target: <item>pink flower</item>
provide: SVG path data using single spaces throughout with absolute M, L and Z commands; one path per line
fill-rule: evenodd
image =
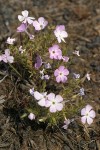
M 65 42 L 64 38 L 67 38 L 68 36 L 67 32 L 65 30 L 65 26 L 63 25 L 59 25 L 55 27 L 57 28 L 54 30 L 55 37 L 56 36 L 59 43 L 61 43 L 61 41 Z
M 7 41 L 6 43 L 11 45 L 14 44 L 15 40 L 15 38 L 11 38 L 9 37 L 8 36 Z
M 18 15 L 18 17 L 19 21 L 23 23 L 27 23 L 27 21 L 30 25 L 31 24 L 33 23 L 33 19 L 36 19 L 33 17 L 28 17 L 29 12 L 27 10 L 23 10 L 25 11 L 22 11 L 22 15 Z
M 61 111 L 63 108 L 63 103 L 62 105 L 63 99 L 60 95 L 56 95 L 56 97 L 54 93 L 50 93 L 47 97 L 48 97 L 48 101 L 47 99 L 45 107 L 46 106 L 47 107 L 51 107 L 49 108 L 50 112 L 55 113 L 57 111 Z
M 41 56 L 37 55 L 35 64 L 35 68 L 38 69 L 42 66 L 42 61 Z
M 59 47 L 59 46 L 55 44 L 54 46 L 53 44 L 53 46 L 49 48 L 50 58 L 53 59 L 61 59 L 62 57 L 62 52 Z
M 82 114 L 81 121 L 84 125 L 86 122 L 90 125 L 93 121 L 93 117 L 94 119 L 96 115 L 94 110 L 92 110 L 92 106 L 91 105 L 87 105 L 86 107 L 81 110 L 81 116 Z
M 66 119 L 64 122 L 65 125 L 61 128 L 67 129 L 69 125 L 71 122 L 69 119 Z
M 68 68 L 67 70 L 64 66 L 60 66 L 59 68 L 54 71 L 54 75 L 56 78 L 56 80 L 58 83 L 61 82 L 65 83 L 67 80 L 67 76 L 69 73 Z
M 35 119 L 35 115 L 32 113 L 31 112 L 28 116 L 29 119 L 31 120 Z
M 23 23 L 17 28 L 17 32 L 25 32 L 27 28 L 27 25 L 24 23 Z
M 37 20 L 39 21 L 33 21 L 33 25 L 35 28 L 35 30 L 41 30 L 45 28 L 47 26 L 48 22 L 42 17 L 41 17 Z
M 12 63 L 13 63 L 14 59 L 14 57 L 12 56 L 10 56 L 10 51 L 11 50 L 7 49 L 5 50 L 5 54 L 1 55 L 0 58 L 0 59 L 6 63 L 9 63 L 7 62 Z
M 69 58 L 70 57 L 64 56 L 62 56 L 62 60 L 65 62 L 68 62 Z
M 45 106 L 46 104 L 47 96 L 47 92 L 41 93 L 40 93 L 37 91 L 35 91 L 34 93 L 34 97 L 37 101 L 38 99 L 38 104 L 41 106 Z

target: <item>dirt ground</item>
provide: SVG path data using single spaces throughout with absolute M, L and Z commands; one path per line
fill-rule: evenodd
M 30 12 L 30 16 L 35 16 L 35 18 L 42 16 L 46 18 L 50 23 L 57 24 L 65 24 L 66 28 L 69 35 L 69 42 L 72 49 L 80 51 L 81 58 L 75 60 L 74 71 L 80 73 L 83 77 L 88 71 L 91 75 L 91 81 L 85 81 L 85 92 L 94 107 L 97 114 L 94 124 L 89 127 L 87 132 L 83 127 L 83 126 L 74 121 L 69 127 L 67 131 L 65 131 L 59 128 L 54 129 L 50 129 L 50 131 L 46 130 L 44 124 L 34 129 L 34 123 L 27 123 L 21 120 L 17 114 L 16 110 L 12 109 L 5 110 L 5 104 L 0 104 L 0 150 L 100 150 L 100 90 L 100 1 L 98 0 L 38 0 L 0 0 L 0 45 L 1 49 L 4 48 L 4 42 L 7 37 L 14 34 L 14 32 L 18 26 L 18 21 L 17 17 L 21 12 L 21 11 L 26 9 Z M 6 78 L 5 81 L 0 84 L 0 95 L 4 95 L 7 91 L 7 86 L 12 87 L 14 86 L 9 83 Z M 9 107 L 9 100 L 6 103 Z M 0 72 L 0 77 L 2 80 L 2 75 Z

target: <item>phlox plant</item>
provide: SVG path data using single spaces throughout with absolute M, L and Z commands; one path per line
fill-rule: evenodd
M 9 74 L 10 76 L 11 74 L 18 79 L 19 77 L 21 81 L 26 81 L 30 83 L 31 87 L 27 91 L 23 91 L 28 99 L 28 104 L 24 105 L 23 112 L 20 116 L 21 119 L 27 118 L 35 121 L 39 123 L 44 122 L 51 125 L 64 124 L 63 129 L 67 129 L 69 124 L 73 121 L 75 116 L 80 110 L 82 108 L 83 108 L 81 113 L 82 117 L 80 120 L 84 125 L 86 122 L 90 125 L 93 121 L 94 116 L 95 118 L 95 111 L 92 110 L 92 106 L 88 105 L 84 108 L 83 107 L 86 103 L 84 99 L 85 92 L 82 83 L 82 79 L 80 74 L 71 71 L 71 62 L 73 61 L 73 57 L 80 57 L 79 51 L 73 51 L 71 59 L 68 55 L 68 50 L 66 42 L 68 37 L 68 34 L 66 30 L 64 25 L 59 25 L 55 26 L 53 25 L 49 25 L 48 21 L 43 17 L 36 19 L 33 17 L 29 17 L 29 12 L 26 10 L 22 11 L 22 15 L 18 15 L 18 19 L 21 23 L 17 28 L 16 33 L 17 31 L 17 37 L 12 38 L 8 37 L 6 43 L 8 47 L 0 56 L 1 63 L 5 63 L 10 65 Z

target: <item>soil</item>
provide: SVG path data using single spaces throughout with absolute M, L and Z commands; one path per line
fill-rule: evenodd
M 35 18 L 42 16 L 46 18 L 50 23 L 57 24 L 65 24 L 66 28 L 69 35 L 69 39 L 70 46 L 72 50 L 79 50 L 81 57 L 75 60 L 76 65 L 74 65 L 74 71 L 80 73 L 83 78 L 88 71 L 91 75 L 91 81 L 85 81 L 85 92 L 89 100 L 91 100 L 91 104 L 93 105 L 97 115 L 95 121 L 91 126 L 86 129 L 79 123 L 75 121 L 70 124 L 69 128 L 65 131 L 58 127 L 54 129 L 47 130 L 45 124 L 37 125 L 37 129 L 32 121 L 28 123 L 21 120 L 20 119 L 16 111 L 16 109 L 12 109 L 13 102 L 10 102 L 11 95 L 5 95 L 8 93 L 7 88 L 9 86 L 11 90 L 10 93 L 12 92 L 13 86 L 5 76 L 4 82 L 0 80 L 0 99 L 4 99 L 6 102 L 0 101 L 0 150 L 100 150 L 100 0 L 76 0 L 78 1 L 72 0 L 27 0 L 23 1 L 19 0 L 0 0 L 0 46 L 2 50 L 5 47 L 4 42 L 8 36 L 14 35 L 15 30 L 18 26 L 18 21 L 17 17 L 21 12 L 21 11 L 26 9 L 30 12 L 30 16 L 35 16 Z M 0 73 L 0 77 L 1 79 L 6 75 Z M 5 102 L 8 107 L 8 109 L 5 108 Z

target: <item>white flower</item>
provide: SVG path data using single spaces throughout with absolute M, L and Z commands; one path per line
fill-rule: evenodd
M 84 90 L 84 88 L 81 88 L 79 94 L 80 96 L 84 96 L 85 95 Z
M 87 73 L 86 76 L 87 80 L 90 81 L 90 74 Z
M 33 17 L 28 17 L 29 12 L 27 10 L 23 10 L 25 11 L 22 11 L 22 15 L 18 15 L 18 17 L 19 21 L 23 23 L 27 23 L 27 21 L 30 25 L 31 24 L 33 23 L 33 19 L 36 19 Z
M 69 124 L 72 122 L 68 119 L 67 118 L 64 122 L 65 125 L 61 128 L 67 129 Z
M 5 50 L 5 54 L 1 55 L 2 61 L 5 61 L 3 62 L 7 63 L 10 62 L 8 63 L 13 63 L 14 61 L 14 57 L 12 56 L 10 56 L 10 51 L 11 50 L 7 49 Z
M 28 116 L 29 119 L 31 120 L 35 119 L 35 115 L 32 113 L 31 112 Z
M 63 99 L 60 95 L 56 95 L 56 97 L 54 93 L 50 93 L 48 96 L 48 100 L 46 102 L 46 107 L 50 107 L 49 110 L 50 108 L 50 112 L 55 113 L 57 111 L 61 111 L 63 108 L 63 103 L 62 105 Z
M 7 43 L 11 45 L 14 44 L 15 40 L 15 38 L 11 38 L 9 37 L 8 36 L 6 44 Z
M 92 106 L 91 105 L 87 105 L 86 107 L 81 110 L 81 116 L 82 114 L 81 120 L 84 125 L 86 122 L 90 125 L 93 121 L 93 117 L 94 119 L 96 115 L 94 110 L 92 110 Z
M 48 22 L 42 17 L 41 17 L 37 19 L 39 20 L 37 21 L 33 21 L 33 25 L 35 28 L 35 30 L 39 30 L 38 31 L 43 29 L 47 26 Z
M 34 88 L 33 88 L 29 90 L 29 92 L 33 97 L 34 95 Z
M 19 51 L 22 55 L 25 51 L 26 50 L 22 48 L 22 46 L 19 47 Z
M 65 30 L 65 26 L 63 25 L 59 25 L 55 27 L 57 28 L 54 30 L 55 37 L 56 36 L 59 43 L 61 43 L 61 41 L 65 42 L 64 38 L 67 38 L 68 36 L 67 32 Z
M 80 78 L 80 74 L 73 73 L 73 74 L 75 78 L 75 79 L 79 79 Z
M 37 101 L 38 99 L 38 104 L 41 106 L 45 106 L 46 104 L 47 96 L 47 92 L 41 93 L 40 93 L 37 91 L 35 91 L 34 93 L 34 97 Z
M 75 51 L 72 53 L 78 56 L 80 56 L 79 51 Z

